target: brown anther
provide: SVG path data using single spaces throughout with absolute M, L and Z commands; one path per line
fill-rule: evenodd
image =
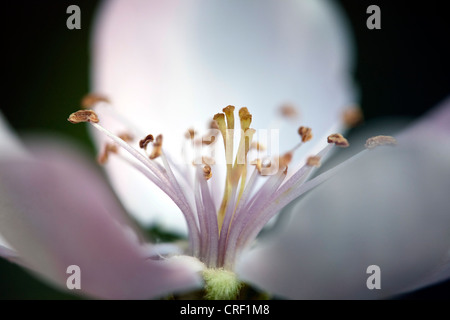
M 163 140 L 163 136 L 161 134 L 157 136 L 153 144 L 155 148 L 156 147 L 161 147 L 162 145 Z
M 153 160 L 157 158 L 162 154 L 162 150 L 161 146 L 154 146 L 154 148 L 153 148 L 151 153 L 149 157 L 152 161 Z
M 118 151 L 118 149 L 116 145 L 114 144 L 106 144 L 105 149 L 108 153 L 117 153 Z
M 78 111 L 73 113 L 69 116 L 68 121 L 75 124 L 86 122 L 98 123 L 99 119 L 96 113 L 92 110 L 80 110 Z
M 298 117 L 298 112 L 296 108 L 291 104 L 283 104 L 279 109 L 279 111 L 283 117 L 287 118 L 294 119 Z
M 360 106 L 352 106 L 343 111 L 342 115 L 342 119 L 344 123 L 348 128 L 352 128 L 357 126 L 361 124 L 363 122 L 364 118 L 362 111 L 359 107 Z
M 306 142 L 311 140 L 313 136 L 312 133 L 312 129 L 308 127 L 300 126 L 298 130 L 299 135 L 301 136 L 302 142 Z
M 117 136 L 124 141 L 127 142 L 132 142 L 134 139 L 134 137 L 130 134 L 126 132 L 122 133 Z
M 333 143 L 337 146 L 342 147 L 348 147 L 349 145 L 349 144 L 346 138 L 344 138 L 341 134 L 337 133 L 330 135 L 327 139 L 328 143 Z
M 92 107 L 99 102 L 103 102 L 110 103 L 109 99 L 108 98 L 104 96 L 99 94 L 92 93 L 84 96 L 81 101 L 81 106 L 86 109 Z
M 209 123 L 209 128 L 212 129 L 219 129 L 219 127 L 216 121 L 215 120 L 211 120 L 210 125 Z
M 379 146 L 386 145 L 394 146 L 397 144 L 397 140 L 391 136 L 385 136 L 379 135 L 381 136 L 377 136 L 367 139 L 365 146 L 368 149 L 373 149 Z
M 108 160 L 109 154 L 105 152 L 103 152 L 98 156 L 97 161 L 100 165 L 104 165 Z
M 140 148 L 145 150 L 146 149 L 148 144 L 154 141 L 154 138 L 152 134 L 147 135 L 144 139 L 143 139 L 139 141 L 139 146 Z
M 320 167 L 321 163 L 320 160 L 322 159 L 318 156 L 311 156 L 307 158 L 306 164 L 309 166 L 311 166 Z
M 107 162 L 110 153 L 117 153 L 118 151 L 117 146 L 114 144 L 106 144 L 104 148 L 102 153 L 99 156 L 97 160 L 99 164 L 103 165 Z
M 206 180 L 209 180 L 212 176 L 212 172 L 211 168 L 207 163 L 203 168 L 203 175 Z
M 205 145 L 209 145 L 213 144 L 216 140 L 216 137 L 213 135 L 209 136 L 207 136 L 203 137 L 201 143 Z M 209 137 L 209 141 L 208 139 Z
M 289 165 L 289 164 L 292 160 L 293 156 L 292 152 L 287 152 L 287 153 L 280 157 L 279 158 L 279 168 L 282 169 L 283 169 Z
M 185 138 L 191 140 L 193 140 L 196 134 L 196 131 L 194 129 L 190 128 L 190 130 L 189 128 L 185 134 Z
M 251 143 L 250 149 L 254 149 L 258 151 L 262 151 L 266 150 L 266 147 L 258 142 L 252 142 L 252 145 Z
M 153 143 L 153 148 L 151 153 L 149 157 L 151 160 L 155 159 L 161 155 L 162 153 L 162 145 L 163 137 L 161 134 L 156 137 L 154 142 Z

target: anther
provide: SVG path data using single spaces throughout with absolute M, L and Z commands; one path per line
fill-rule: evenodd
M 394 146 L 397 144 L 397 140 L 391 136 L 385 136 L 379 135 L 381 136 L 376 136 L 368 139 L 366 142 L 365 147 L 368 149 L 373 149 L 379 146 L 386 145 Z
M 298 130 L 298 134 L 301 136 L 302 142 L 306 142 L 311 140 L 313 136 L 312 133 L 312 129 L 308 127 L 301 126 Z
M 155 140 L 153 144 L 153 148 L 151 153 L 149 157 L 151 160 L 155 159 L 161 155 L 162 153 L 162 145 L 163 137 L 162 135 L 158 135 Z
M 283 117 L 287 118 L 294 119 L 298 117 L 298 112 L 295 107 L 291 104 L 283 104 L 279 109 L 279 111 Z
M 202 137 L 202 139 L 201 143 L 204 145 L 210 145 L 214 143 L 216 141 L 216 137 L 213 135 L 209 136 L 206 136 Z
M 135 139 L 134 138 L 130 133 L 125 132 L 118 135 L 118 137 L 124 141 L 127 142 L 131 142 Z
M 321 163 L 320 162 L 321 158 L 318 156 L 311 156 L 307 158 L 306 164 L 309 166 L 320 167 Z
M 342 119 L 344 123 L 348 128 L 352 128 L 357 126 L 361 124 L 362 123 L 364 118 L 361 109 L 357 106 L 352 106 L 354 107 L 350 107 L 343 111 L 342 115 Z
M 89 108 L 93 107 L 96 104 L 100 102 L 103 102 L 110 103 L 110 100 L 106 97 L 102 95 L 91 93 L 92 94 L 88 94 L 82 98 L 81 102 L 81 106 L 86 109 Z
M 211 120 L 209 126 L 210 129 L 217 129 L 215 130 L 219 129 L 219 127 L 216 121 L 215 120 Z
M 76 124 L 84 122 L 89 122 L 98 123 L 99 119 L 97 115 L 94 111 L 90 110 L 80 110 L 78 111 L 73 113 L 69 116 L 68 121 L 72 123 Z
M 196 131 L 194 129 L 190 128 L 190 130 L 189 128 L 185 134 L 185 138 L 189 140 L 193 140 L 196 134 Z
M 337 146 L 341 147 L 345 147 L 344 148 L 349 146 L 349 144 L 346 138 L 344 138 L 341 134 L 337 133 L 330 135 L 327 139 L 328 143 L 333 143 Z
M 163 140 L 163 136 L 161 134 L 157 136 L 153 144 L 156 147 L 161 147 L 162 145 Z
M 279 168 L 283 169 L 287 167 L 292 160 L 293 156 L 292 152 L 288 152 L 283 155 L 284 156 L 279 157 Z
M 110 153 L 117 153 L 118 151 L 117 146 L 113 144 L 106 144 L 104 148 L 102 153 L 99 155 L 98 160 L 97 158 L 99 164 L 103 165 L 107 162 Z
M 212 176 L 212 172 L 211 168 L 207 163 L 203 168 L 203 175 L 206 180 L 209 180 Z
M 148 134 L 150 135 L 147 135 L 144 139 L 140 140 L 139 145 L 140 148 L 146 150 L 148 144 L 154 141 L 154 138 L 152 134 Z

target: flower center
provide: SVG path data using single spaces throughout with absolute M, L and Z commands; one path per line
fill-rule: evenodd
M 222 139 L 225 153 L 225 179 L 223 187 L 223 196 L 215 202 L 214 185 L 219 182 L 220 170 L 213 157 L 202 156 L 200 161 L 194 159 L 188 169 L 178 166 L 164 150 L 162 135 L 154 136 L 150 134 L 135 142 L 129 134 L 115 135 L 102 126 L 99 118 L 93 110 L 81 110 L 70 115 L 68 120 L 73 123 L 87 122 L 112 140 L 112 144 L 106 144 L 99 157 L 99 163 L 105 163 L 112 153 L 139 171 L 162 190 L 179 208 L 187 222 L 191 255 L 204 263 L 209 270 L 216 270 L 221 276 L 216 278 L 230 279 L 228 272 L 233 270 L 237 258 L 244 248 L 248 248 L 268 221 L 290 202 L 329 178 L 339 167 L 334 168 L 308 181 L 307 180 L 314 169 L 320 166 L 321 160 L 334 146 L 349 147 L 348 141 L 340 134 L 330 135 L 327 140 L 328 144 L 318 153 L 307 158 L 304 165 L 287 177 L 288 166 L 293 158 L 293 154 L 302 144 L 312 140 L 312 132 L 310 128 L 302 126 L 298 130 L 301 140 L 296 146 L 281 156 L 261 156 L 262 145 L 254 139 L 256 131 L 250 127 L 253 117 L 246 108 L 241 108 L 238 113 L 240 128 L 240 134 L 235 142 L 235 106 L 228 106 L 214 116 L 210 126 L 209 139 L 197 139 L 197 133 L 192 128 L 187 131 L 185 137 L 194 146 L 205 146 L 209 148 Z M 393 137 L 383 137 L 368 139 L 368 149 L 381 144 L 395 144 Z M 132 156 L 121 155 L 121 150 Z M 194 175 L 191 180 L 188 175 Z

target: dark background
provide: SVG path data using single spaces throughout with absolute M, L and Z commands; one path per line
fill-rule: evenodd
M 55 0 L 51 1 L 7 2 L 2 4 L 1 28 L 2 32 L 2 87 L 3 91 L 1 110 L 14 128 L 21 133 L 41 131 L 57 132 L 75 139 L 93 151 L 85 129 L 81 126 L 69 126 L 65 119 L 72 111 L 78 108 L 81 97 L 89 91 L 88 75 L 89 65 L 89 33 L 94 12 L 99 1 L 74 1 Z M 450 23 L 444 1 L 430 0 L 425 2 L 366 0 L 340 0 L 353 28 L 358 50 L 356 77 L 362 92 L 361 103 L 366 120 L 387 116 L 403 116 L 418 117 L 450 95 L 450 49 L 449 45 Z M 74 297 L 53 290 L 14 265 L 0 259 L 0 299 L 63 299 Z M 399 297 L 403 299 L 433 299 L 450 297 L 450 280 L 445 283 Z M 66 7 L 76 3 L 81 9 L 82 30 L 68 30 L 66 26 Z M 370 30 L 366 29 L 367 6 L 377 4 L 381 9 L 381 30 Z

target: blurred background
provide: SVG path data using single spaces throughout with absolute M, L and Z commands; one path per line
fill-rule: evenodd
M 72 126 L 66 121 L 68 114 L 78 108 L 81 97 L 89 92 L 89 37 L 93 18 L 99 1 L 87 1 L 43 0 L 30 2 L 9 1 L 2 4 L 2 14 L 3 98 L 1 110 L 14 129 L 21 134 L 37 132 L 51 132 L 67 136 L 83 145 L 95 156 L 94 151 L 84 126 Z M 358 52 L 355 76 L 361 91 L 361 104 L 366 120 L 392 116 L 405 116 L 415 119 L 450 95 L 450 47 L 448 39 L 450 34 L 450 20 L 443 1 L 431 0 L 414 4 L 409 1 L 355 0 L 338 0 L 348 17 L 353 30 Z M 71 299 L 76 297 L 54 290 L 16 266 L 0 259 L 0 299 Z M 398 297 L 400 299 L 437 299 L 450 297 L 450 281 Z M 81 9 L 81 30 L 70 30 L 66 29 L 67 6 L 77 4 Z M 374 4 L 381 8 L 381 30 L 367 30 L 367 7 Z

